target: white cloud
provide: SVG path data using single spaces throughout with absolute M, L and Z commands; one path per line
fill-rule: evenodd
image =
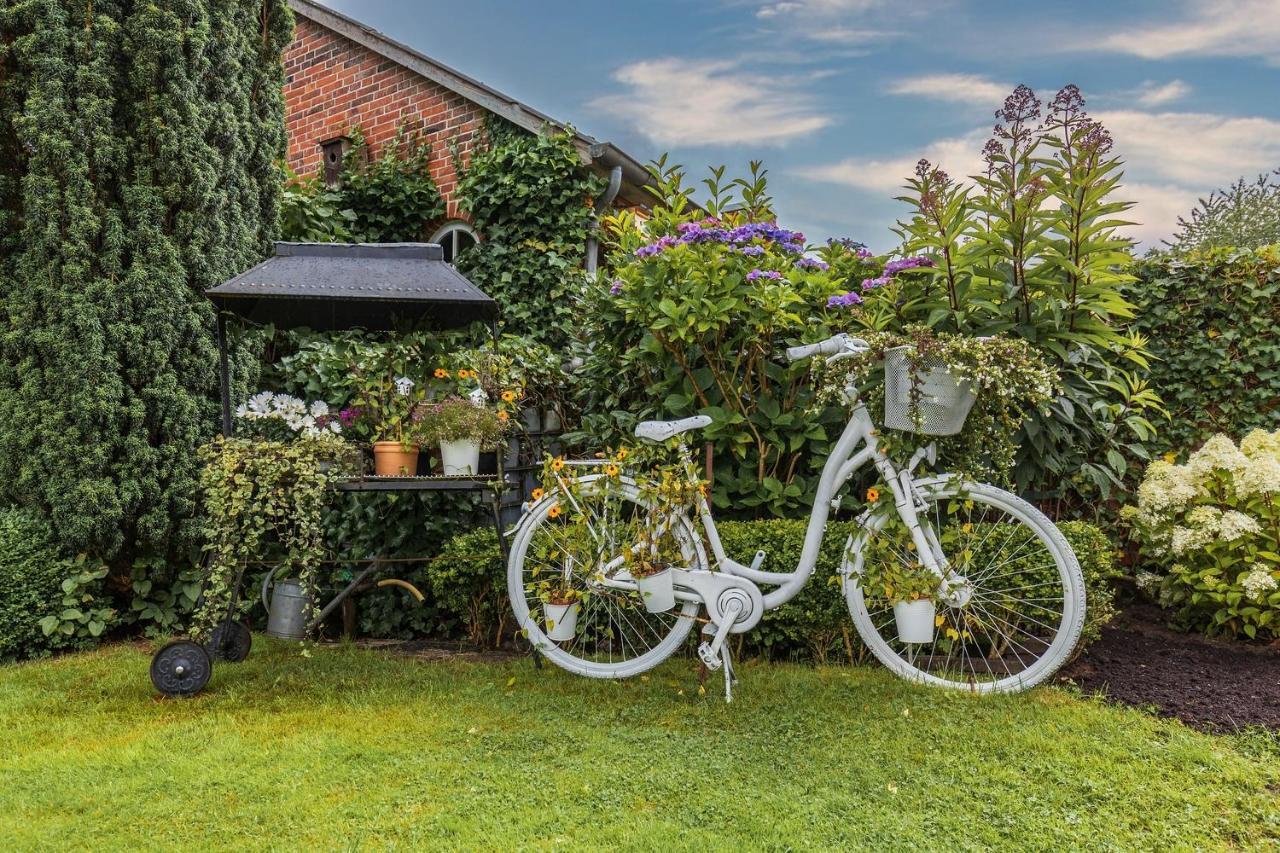
M 1077 46 L 1130 54 L 1149 59 L 1163 59 L 1181 56 L 1258 56 L 1280 65 L 1280 3 L 1275 0 L 1184 0 L 1185 13 L 1181 20 L 1170 23 L 1158 23 L 1114 31 L 1100 39 L 1093 39 Z
M 1142 106 L 1151 107 L 1161 106 L 1183 98 L 1191 92 L 1191 87 L 1182 80 L 1176 79 L 1163 84 L 1159 84 L 1153 81 L 1146 81 L 1129 94 Z
M 1158 246 L 1161 240 L 1169 238 L 1174 232 L 1179 216 L 1187 216 L 1201 194 L 1177 185 L 1131 181 L 1123 184 L 1116 192 L 1118 198 L 1135 202 L 1135 206 L 1121 215 L 1122 219 L 1136 223 L 1121 229 L 1122 233 L 1148 247 Z
M 1259 117 L 1235 117 L 1203 113 L 1121 110 L 1097 112 L 1096 116 L 1108 127 L 1114 137 L 1117 152 L 1125 159 L 1131 172 L 1152 176 L 1205 192 L 1226 184 L 1238 177 L 1270 170 L 1280 163 L 1280 121 Z
M 773 19 L 783 17 L 833 17 L 841 15 L 870 11 L 884 4 L 882 0 L 783 0 L 783 2 L 770 2 L 762 4 L 756 12 L 756 17 L 763 19 Z
M 993 110 L 999 107 L 1014 89 L 1013 85 L 997 82 L 981 75 L 954 73 L 940 73 L 905 78 L 894 81 L 886 89 L 891 94 L 917 96 L 943 101 L 975 104 L 988 106 Z
M 814 99 L 802 89 L 806 81 L 747 73 L 737 62 L 664 58 L 627 64 L 612 75 L 627 88 L 623 94 L 598 98 L 590 103 L 593 108 L 625 120 L 656 143 L 669 146 L 685 145 L 746 144 L 776 145 L 811 134 L 833 123 L 831 117 L 817 108 Z
M 881 194 L 896 194 L 904 185 L 907 177 L 911 175 L 918 161 L 923 158 L 944 169 L 954 177 L 962 178 L 980 170 L 982 166 L 980 151 L 986 135 L 985 130 L 976 130 L 964 136 L 936 140 L 915 153 L 900 156 L 882 157 L 852 157 L 830 164 L 796 168 L 791 173 L 811 180 L 828 182 Z

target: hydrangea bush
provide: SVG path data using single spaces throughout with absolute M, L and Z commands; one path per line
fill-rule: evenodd
M 1137 492 L 1138 503 L 1123 512 L 1135 530 L 1147 569 L 1138 575 L 1138 586 L 1165 607 L 1175 610 L 1179 624 L 1211 633 L 1254 638 L 1280 638 L 1280 432 L 1252 431 L 1238 445 L 1225 435 L 1214 435 L 1181 466 L 1168 457 L 1152 462 Z

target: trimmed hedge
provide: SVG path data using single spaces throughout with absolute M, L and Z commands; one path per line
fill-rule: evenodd
M 35 515 L 24 509 L 0 509 L 0 662 L 42 655 L 66 645 L 68 639 L 60 634 L 45 636 L 39 624 L 41 618 L 59 608 L 63 595 L 62 582 L 75 572 L 74 564 L 60 555 L 51 529 Z
M 836 574 L 845 542 L 855 528 L 854 522 L 834 522 L 829 524 L 813 577 L 792 601 L 765 614 L 757 628 L 740 637 L 736 652 L 740 655 L 825 662 L 861 661 L 866 657 L 838 586 Z M 493 530 L 481 529 L 456 537 L 425 568 L 430 600 L 440 616 L 436 628 L 448 636 L 465 637 L 482 646 L 496 646 L 511 633 L 510 607 L 506 594 L 505 569 Z M 1114 592 L 1109 581 L 1115 575 L 1114 548 L 1100 528 L 1086 522 L 1074 521 L 1058 525 L 1076 553 L 1086 580 L 1088 615 L 1080 650 L 1098 638 L 1101 629 L 1115 615 Z M 727 553 L 743 558 L 763 549 L 765 571 L 792 571 L 800 558 L 807 521 L 790 519 L 761 520 L 720 522 L 718 528 Z
M 1242 436 L 1254 428 L 1273 429 L 1280 414 L 1280 245 L 1253 251 L 1224 249 L 1191 255 L 1181 260 L 1162 255 L 1137 264 L 1137 280 L 1126 295 L 1138 306 L 1132 329 L 1148 338 L 1153 359 L 1148 376 L 1151 387 L 1162 396 L 1171 420 L 1159 423 L 1153 450 L 1182 452 L 1198 446 L 1215 433 Z

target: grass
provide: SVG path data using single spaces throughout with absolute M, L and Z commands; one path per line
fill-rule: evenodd
M 644 681 L 598 682 L 533 668 L 528 660 L 497 664 L 423 662 L 352 648 L 323 648 L 304 659 L 293 646 L 256 637 L 254 653 L 243 665 L 220 664 L 206 693 L 190 701 L 159 699 L 147 681 L 148 648 L 126 645 L 30 664 L 0 667 L 0 834 L 4 849 L 61 848 L 509 848 L 624 847 L 631 849 L 907 848 L 1258 848 L 1280 840 L 1280 752 L 1263 737 L 1244 744 L 1054 689 L 982 699 L 913 687 L 872 668 L 744 667 L 737 701 L 726 707 L 713 680 L 702 697 L 686 662 L 672 662 Z

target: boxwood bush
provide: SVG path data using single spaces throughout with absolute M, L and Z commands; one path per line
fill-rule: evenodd
M 853 522 L 829 523 L 814 575 L 797 596 L 780 608 L 766 613 L 758 626 L 739 638 L 734 651 L 741 656 L 825 662 L 858 662 L 866 658 L 836 579 L 843 546 L 855 527 Z M 512 623 L 506 591 L 505 569 L 494 531 L 482 528 L 454 538 L 426 567 L 429 595 L 440 616 L 436 629 L 446 636 L 467 637 L 482 646 L 496 646 L 512 635 Z M 1101 629 L 1115 614 L 1114 593 L 1110 580 L 1115 574 L 1115 550 L 1103 532 L 1090 523 L 1075 521 L 1058 525 L 1079 558 L 1086 582 L 1088 613 L 1080 649 L 1098 638 Z M 800 558 L 807 521 L 794 518 L 720 522 L 717 526 L 727 552 L 743 560 L 761 549 L 767 554 L 762 568 L 769 571 L 792 571 Z

